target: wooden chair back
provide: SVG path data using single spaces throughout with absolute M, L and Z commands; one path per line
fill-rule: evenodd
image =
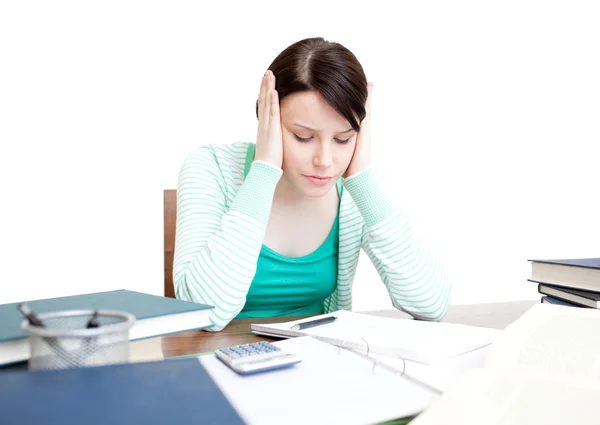
M 175 295 L 173 279 L 173 269 L 176 227 L 177 201 L 177 190 L 169 189 L 164 191 L 164 296 L 167 297 L 175 298 Z

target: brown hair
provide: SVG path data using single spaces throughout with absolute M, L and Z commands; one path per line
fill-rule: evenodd
M 269 67 L 276 79 L 276 88 L 280 102 L 287 96 L 296 92 L 315 90 L 321 94 L 329 105 L 348 121 L 355 131 L 359 131 L 361 122 L 366 115 L 365 104 L 367 97 L 367 81 L 362 66 L 352 52 L 338 43 L 327 41 L 320 37 L 301 40 L 289 46 L 278 55 Z M 256 111 L 258 118 L 258 101 Z

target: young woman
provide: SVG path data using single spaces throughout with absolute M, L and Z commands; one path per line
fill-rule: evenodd
M 258 130 L 256 142 L 201 146 L 186 158 L 179 175 L 174 276 L 175 291 L 178 298 L 216 306 L 211 314 L 212 331 L 220 331 L 234 318 L 319 314 L 352 307 L 352 287 L 361 246 L 377 270 L 394 306 L 422 320 L 440 320 L 447 310 L 450 289 L 441 267 L 416 244 L 409 223 L 381 191 L 370 163 L 370 121 L 372 84 L 368 84 L 361 65 L 350 51 L 338 43 L 312 38 L 297 42 L 280 53 L 263 77 L 257 104 Z

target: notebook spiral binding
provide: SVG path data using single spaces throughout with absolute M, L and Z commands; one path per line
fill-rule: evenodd
M 429 390 L 441 395 L 443 392 L 436 388 L 424 382 L 413 377 L 406 373 L 406 360 L 399 354 L 395 352 L 395 358 L 402 360 L 402 369 L 400 370 L 376 359 L 370 355 L 370 344 L 366 339 L 362 338 L 366 345 L 366 354 L 358 350 L 350 348 L 344 348 L 344 346 L 348 340 L 343 340 L 341 344 L 337 345 L 338 349 L 338 355 L 340 355 L 343 348 L 348 351 L 357 355 L 373 363 L 372 374 L 375 374 L 375 370 L 378 366 L 383 369 Z

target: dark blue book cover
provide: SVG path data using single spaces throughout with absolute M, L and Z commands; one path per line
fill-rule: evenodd
M 197 358 L 189 358 L 147 363 L 140 363 L 60 370 L 34 371 L 13 371 L 0 373 L 0 415 L 2 423 L 14 425 L 22 424 L 101 425 L 113 424 L 132 425 L 195 425 L 200 424 L 221 425 L 236 425 L 244 423 L 225 396 L 206 371 Z
M 124 311 L 133 314 L 138 320 L 174 314 L 192 312 L 212 308 L 211 306 L 170 298 L 126 290 L 111 291 L 31 301 L 26 302 L 30 309 L 37 314 L 65 310 L 81 310 L 96 309 Z M 0 305 L 0 342 L 17 339 L 26 338 L 26 334 L 20 329 L 20 325 L 24 318 L 17 308 L 18 303 Z
M 548 296 L 543 296 L 541 300 L 542 303 L 547 303 L 551 304 L 567 306 L 574 307 L 585 308 L 583 306 L 565 301 L 563 300 Z
M 600 258 L 586 258 L 584 259 L 568 259 L 546 260 L 527 260 L 533 262 L 553 264 L 571 266 L 589 268 L 596 269 L 600 269 Z
M 545 287 L 553 289 L 570 294 L 582 297 L 591 300 L 596 301 L 600 301 L 600 293 L 592 291 L 579 290 L 571 288 L 566 287 L 562 287 L 558 285 L 553 285 L 547 284 L 543 282 L 539 282 L 528 279 L 528 280 L 539 284 L 537 289 L 540 291 Z

